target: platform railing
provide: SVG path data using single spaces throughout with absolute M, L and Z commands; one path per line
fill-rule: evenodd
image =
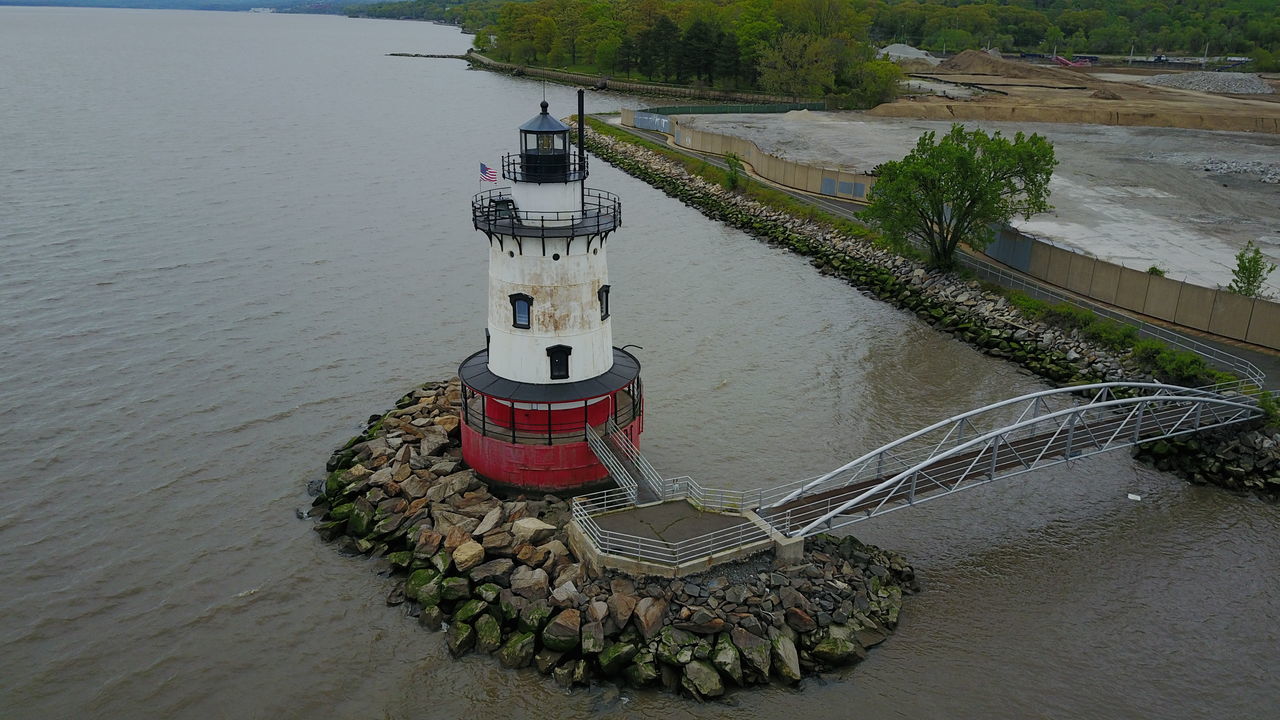
M 473 224 L 475 228 L 490 235 L 496 234 L 524 238 L 561 238 L 595 235 L 611 232 L 622 224 L 621 203 L 618 196 L 605 191 L 589 188 L 582 190 L 582 208 L 571 211 L 543 211 L 518 208 L 509 186 L 479 193 L 473 196 L 472 205 Z

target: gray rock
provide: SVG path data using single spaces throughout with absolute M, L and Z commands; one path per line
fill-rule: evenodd
M 419 441 L 419 454 L 423 456 L 434 456 L 447 447 L 450 443 L 447 432 L 442 428 L 435 426 L 427 426 L 422 429 L 423 436 Z
M 500 504 L 487 512 L 481 520 L 479 525 L 473 531 L 473 535 L 478 536 L 482 536 L 495 528 L 503 520 L 503 511 Z
M 633 623 L 646 641 L 652 639 L 662 626 L 668 609 L 667 600 L 650 597 L 645 597 L 640 599 L 636 605 L 632 615 Z
M 743 681 L 743 676 L 739 652 L 730 637 L 729 633 L 721 633 L 711 654 L 711 663 L 719 672 L 729 678 L 737 685 L 741 685 Z
M 615 624 L 618 628 L 624 628 L 630 618 L 638 600 L 634 595 L 618 593 L 616 589 L 606 602 L 610 616 Z
M 685 665 L 681 684 L 684 689 L 697 698 L 714 698 L 723 695 L 724 687 L 718 672 L 709 662 L 695 660 Z
M 758 635 L 752 634 L 741 628 L 733 628 L 728 634 L 733 642 L 733 647 L 736 647 L 742 664 L 754 671 L 764 678 L 768 678 L 772 664 L 768 641 Z
M 556 531 L 556 527 L 533 517 L 526 517 L 516 520 L 512 525 L 512 532 L 516 545 L 527 543 L 533 545 L 539 545 L 550 539 Z
M 581 624 L 581 648 L 583 653 L 590 654 L 597 654 L 601 652 L 605 649 L 605 635 L 602 623 L 598 621 L 594 621 Z
M 580 614 L 578 610 L 570 608 L 561 611 L 546 625 L 541 634 L 542 642 L 545 647 L 554 651 L 565 652 L 575 649 L 579 645 L 580 635 Z
M 549 593 L 548 579 L 546 572 L 539 568 L 535 569 L 524 566 L 517 566 L 512 572 L 510 582 L 511 589 L 514 594 L 529 599 L 539 599 L 546 598 Z
M 778 676 L 789 682 L 797 682 L 802 678 L 799 662 L 798 652 L 793 641 L 786 634 L 778 633 L 770 641 L 772 666 Z
M 501 587 L 509 587 L 510 581 L 509 576 L 514 566 L 513 561 L 507 558 L 499 558 L 474 567 L 470 575 L 472 581 L 478 584 L 493 583 Z

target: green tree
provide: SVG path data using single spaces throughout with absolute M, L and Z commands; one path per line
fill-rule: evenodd
M 824 89 L 832 83 L 834 78 L 834 60 L 821 40 L 809 35 L 784 34 L 775 45 L 766 49 L 760 57 L 760 83 L 769 92 L 786 95 L 795 99 L 820 95 Z
M 1233 280 L 1226 289 L 1230 292 L 1253 298 L 1264 297 L 1263 288 L 1267 277 L 1276 269 L 1277 265 L 1268 261 L 1252 241 L 1248 241 L 1245 247 L 1236 256 L 1236 267 L 1233 271 Z
M 1041 136 L 1017 133 L 1013 140 L 979 130 L 968 131 L 958 123 L 938 141 L 932 131 L 921 136 L 913 150 L 901 160 L 884 163 L 876 169 L 877 181 L 872 187 L 869 206 L 861 215 L 879 226 L 890 238 L 924 245 L 935 267 L 951 266 L 955 249 L 961 241 L 979 249 L 992 239 L 995 229 L 1019 214 L 1025 218 L 1050 209 L 1048 184 L 1056 161 L 1053 146 Z

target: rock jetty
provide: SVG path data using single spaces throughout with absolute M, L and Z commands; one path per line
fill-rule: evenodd
M 345 554 L 384 558 L 395 578 L 386 603 L 406 608 L 426 629 L 444 631 L 444 641 L 451 655 L 486 654 L 510 669 L 530 668 L 567 687 L 607 678 L 636 687 L 658 686 L 701 699 L 717 698 L 735 687 L 774 682 L 796 684 L 809 674 L 856 663 L 896 627 L 904 595 L 918 590 L 913 569 L 899 556 L 848 537 L 818 536 L 807 540 L 801 563 L 774 568 L 771 551 L 694 576 L 676 579 L 635 577 L 609 571 L 593 578 L 565 542 L 569 506 L 557 496 L 502 495 L 463 465 L 458 439 L 461 388 L 456 378 L 447 382 L 429 383 L 403 396 L 389 413 L 371 418 L 366 430 L 332 453 L 311 512 L 318 533 Z
M 1280 501 L 1280 428 L 1273 427 L 1243 432 L 1228 427 L 1196 436 L 1174 438 L 1144 444 L 1135 449 L 1135 457 L 1159 470 L 1173 473 L 1195 484 L 1212 484 L 1240 491 L 1251 491 L 1271 501 Z

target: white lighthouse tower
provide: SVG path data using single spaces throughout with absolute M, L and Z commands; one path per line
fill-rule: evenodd
M 489 240 L 487 348 L 465 359 L 460 368 L 464 396 L 462 434 L 464 460 L 484 477 L 498 483 L 527 488 L 563 491 L 597 483 L 609 474 L 587 445 L 588 429 L 623 433 L 636 445 L 643 426 L 643 402 L 638 359 L 613 345 L 610 315 L 610 287 L 606 265 L 608 237 L 621 224 L 620 200 L 613 194 L 584 187 L 589 170 L 581 142 L 576 157 L 569 148 L 569 127 L 549 114 L 545 99 L 540 113 L 520 127 L 520 150 L 503 158 L 502 174 L 512 185 L 476 195 L 472 203 L 473 223 Z

